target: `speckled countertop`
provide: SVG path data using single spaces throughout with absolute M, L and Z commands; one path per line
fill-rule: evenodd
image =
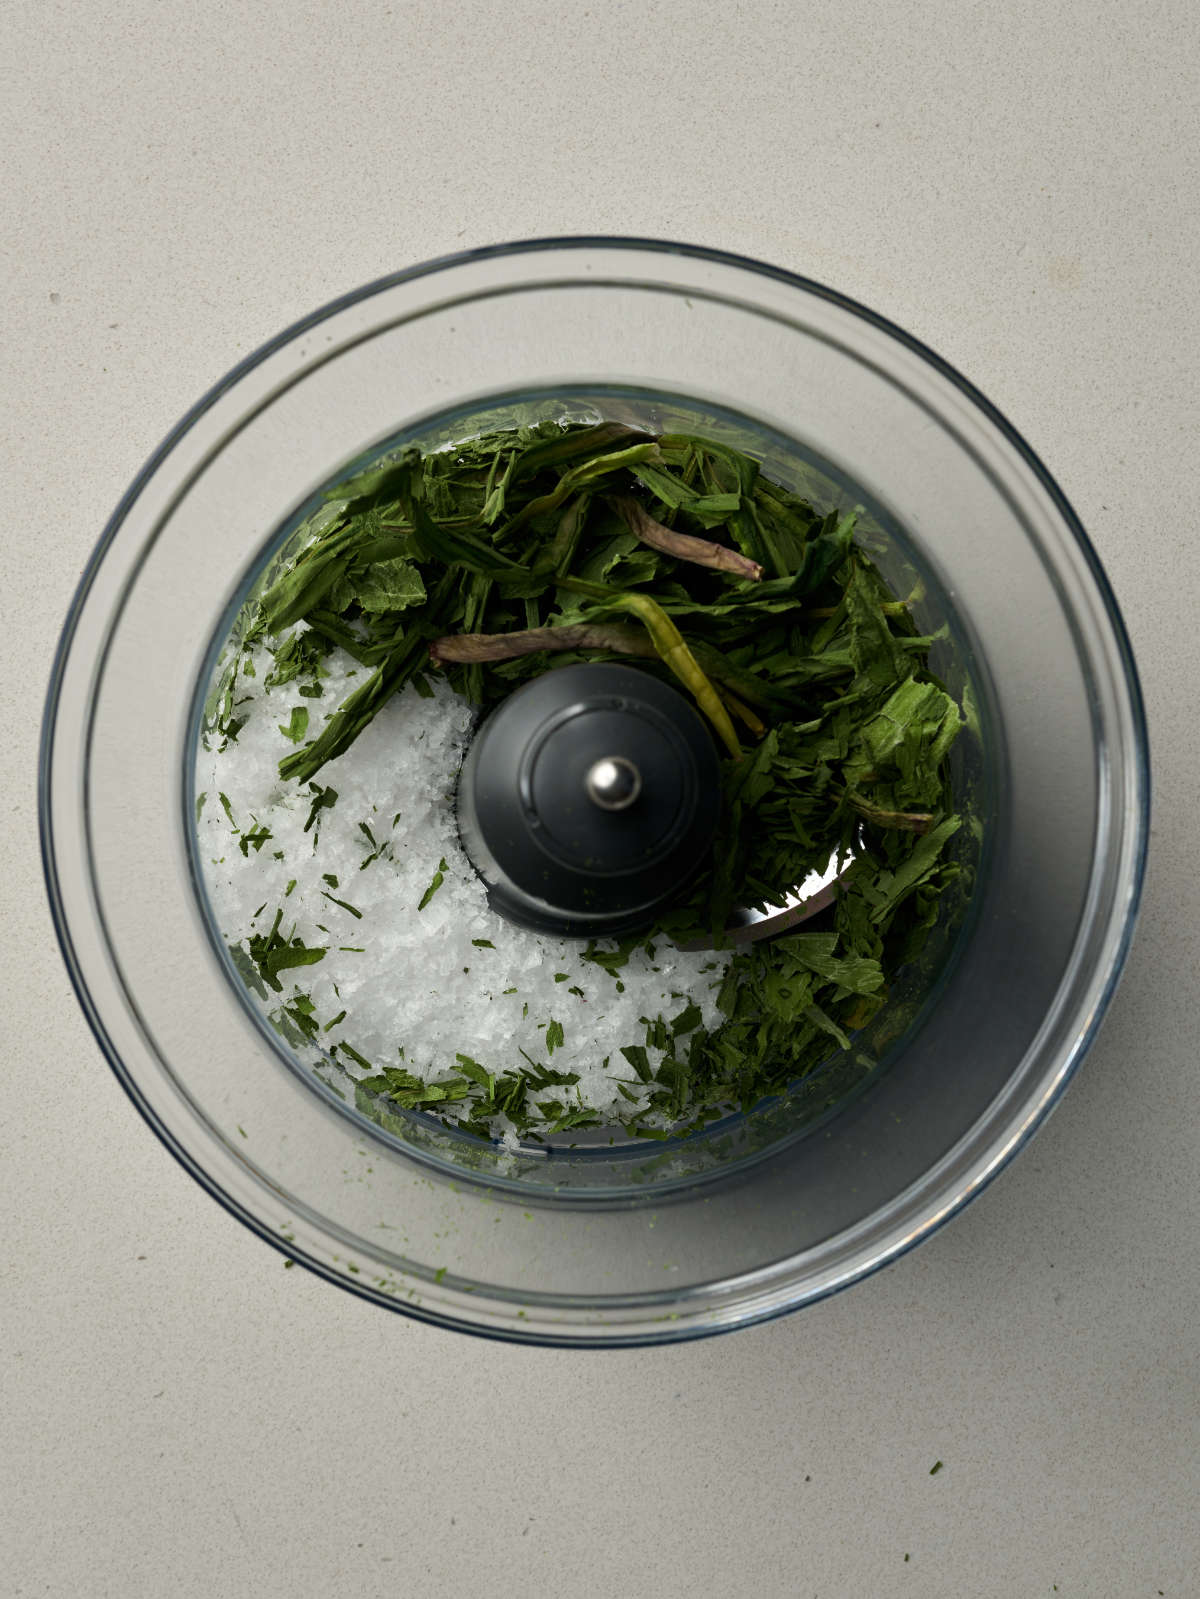
M 0 1314 L 0 1591 L 15 1595 L 296 1599 L 401 1595 L 676 1596 L 1136 1599 L 1200 1594 L 1200 1093 L 1200 886 L 1195 838 L 1200 752 L 1191 704 L 1200 675 L 1197 527 L 1200 12 L 1183 0 L 984 4 L 805 3 L 511 4 L 49 3 L 0 20 L 4 488 L 0 881 L 10 953 L 4 1001 L 8 1090 L 0 1126 L 3 1304 Z M 953 1225 L 881 1275 L 795 1318 L 700 1345 L 602 1356 L 488 1345 L 392 1317 L 282 1263 L 200 1191 L 146 1130 L 101 1059 L 68 987 L 44 904 L 35 839 L 34 761 L 41 700 L 57 629 L 83 562 L 122 489 L 177 416 L 240 356 L 306 310 L 384 271 L 469 244 L 570 231 L 643 232 L 743 251 L 826 280 L 908 327 L 972 378 L 1041 452 L 1082 516 L 1116 587 L 1143 671 L 1155 758 L 1156 812 L 1142 927 L 1109 1021 L 1066 1100 L 1027 1152 Z

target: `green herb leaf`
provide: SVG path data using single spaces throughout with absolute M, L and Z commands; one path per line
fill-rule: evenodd
M 267 986 L 278 993 L 282 988 L 278 975 L 285 970 L 316 964 L 324 958 L 326 952 L 324 948 L 306 947 L 299 938 L 287 940 L 280 931 L 282 913 L 280 909 L 269 934 L 254 935 L 246 941 L 250 957 Z
M 426 591 L 419 570 L 409 562 L 399 557 L 373 562 L 355 582 L 355 598 L 364 611 L 371 613 L 396 612 L 426 602 Z
M 653 1081 L 653 1074 L 649 1065 L 648 1055 L 645 1047 L 639 1046 L 625 1046 L 621 1048 L 620 1052 L 632 1067 L 641 1081 L 649 1083 Z
M 251 848 L 257 854 L 265 843 L 273 836 L 269 829 L 255 822 L 254 826 L 251 830 L 243 832 L 239 839 L 239 848 L 244 857 L 248 858 Z
M 279 725 L 279 731 L 289 740 L 294 743 L 301 743 L 306 735 L 309 718 L 308 708 L 298 706 L 292 708 L 288 723 Z
M 670 1032 L 674 1039 L 693 1031 L 700 1026 L 703 1019 L 701 1008 L 694 1002 L 689 1001 L 682 1011 L 670 1021 Z
M 357 919 L 362 919 L 362 912 L 352 904 L 335 896 L 324 889 L 321 896 L 328 900 L 346 911 Z
M 443 857 L 429 885 L 422 896 L 417 908 L 420 913 L 426 908 L 442 885 L 444 880 L 444 874 L 447 869 L 447 863 Z
M 303 831 L 307 834 L 317 822 L 321 811 L 332 807 L 338 799 L 337 791 L 330 787 L 323 788 L 314 782 L 311 786 L 312 799 L 308 815 Z

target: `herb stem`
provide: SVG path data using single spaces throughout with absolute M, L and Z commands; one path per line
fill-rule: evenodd
M 466 633 L 434 639 L 429 646 L 430 659 L 435 664 L 503 661 L 543 651 L 597 650 L 657 659 L 657 651 L 648 638 L 637 629 L 616 624 L 579 623 L 556 627 L 547 626 L 496 634 Z
M 605 607 L 632 612 L 642 621 L 661 660 L 691 693 L 734 759 L 741 759 L 741 747 L 729 716 L 711 683 L 695 659 L 674 623 L 654 600 L 643 594 L 616 591 L 578 579 L 562 578 L 559 586 L 600 600 Z
M 618 513 L 635 536 L 645 544 L 675 558 L 754 581 L 760 581 L 763 574 L 762 566 L 739 552 L 719 544 L 668 528 L 653 518 L 635 498 L 626 494 L 608 496 L 608 502 Z

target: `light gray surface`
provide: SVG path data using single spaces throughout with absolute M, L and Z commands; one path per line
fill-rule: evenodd
M 0 1137 L 4 1288 L 0 1324 L 0 1592 L 76 1596 L 672 1595 L 1193 1596 L 1200 1592 L 1198 918 L 1196 557 L 1199 14 L 1188 0 L 1043 4 L 660 4 L 212 5 L 6 6 L 0 34 L 3 207 L 3 725 L 7 1100 Z M 832 283 L 910 328 L 977 382 L 1043 454 L 1088 526 L 1122 602 L 1144 676 L 1156 762 L 1155 825 L 1142 928 L 1110 1019 L 1067 1100 L 1029 1150 L 965 1215 L 914 1255 L 836 1300 L 769 1327 L 674 1350 L 592 1356 L 486 1345 L 390 1317 L 282 1263 L 203 1195 L 145 1129 L 100 1058 L 70 993 L 45 910 L 35 846 L 34 760 L 40 703 L 56 632 L 84 559 L 122 489 L 177 416 L 239 357 L 302 312 L 378 273 L 465 245 L 568 230 L 642 232 L 742 250 Z

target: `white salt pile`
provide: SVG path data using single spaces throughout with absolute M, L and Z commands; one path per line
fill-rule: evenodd
M 301 697 L 297 682 L 263 688 L 273 657 L 265 650 L 251 657 L 255 674 L 238 678 L 240 734 L 223 752 L 200 750 L 197 771 L 199 852 L 218 929 L 227 944 L 247 950 L 252 935 L 269 933 L 281 907 L 283 936 L 326 951 L 317 964 L 279 972 L 283 990 L 262 1003 L 270 1011 L 299 995 L 310 999 L 323 1046 L 346 1042 L 374 1068 L 398 1065 L 426 1080 L 453 1073 L 460 1052 L 497 1074 L 534 1062 L 580 1075 L 570 1100 L 601 1113 L 632 1108 L 618 1093 L 617 1079 L 636 1080 L 620 1046 L 645 1045 L 645 1018 L 671 1020 L 692 1000 L 701 1010 L 704 1029 L 719 1025 L 715 996 L 730 956 L 713 951 L 686 953 L 661 940 L 654 955 L 637 950 L 616 976 L 582 957 L 586 944 L 522 931 L 495 914 L 457 838 L 452 795 L 474 716 L 472 708 L 442 682 L 427 700 L 408 687 L 381 710 L 348 751 L 317 774 L 316 786 L 336 790 L 337 802 L 320 810 L 306 833 L 315 795 L 311 785 L 281 782 L 277 762 L 295 747 L 284 732 L 296 707 L 310 716 L 305 738 L 312 739 L 364 672 L 342 651 L 330 653 L 321 699 Z M 439 871 L 443 880 L 422 911 L 419 906 Z M 340 1064 L 358 1076 L 369 1074 L 339 1052 Z M 652 1048 L 647 1051 L 653 1069 L 664 1056 Z

